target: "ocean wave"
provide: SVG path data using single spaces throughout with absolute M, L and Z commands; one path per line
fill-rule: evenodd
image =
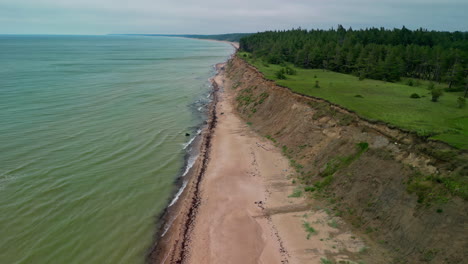
M 184 181 L 182 186 L 177 193 L 171 202 L 168 206 L 169 207 L 170 207 L 176 203 L 176 201 L 177 201 L 184 190 L 186 188 L 188 181 Z
M 198 157 L 198 155 L 194 155 L 196 156 L 192 156 L 188 159 L 185 171 L 184 172 L 182 175 L 182 177 L 186 176 L 187 174 L 193 166 L 195 163 Z

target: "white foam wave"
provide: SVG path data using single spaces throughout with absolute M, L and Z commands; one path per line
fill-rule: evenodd
M 182 177 L 186 175 L 193 166 L 195 163 L 197 159 L 198 155 L 197 156 L 193 156 L 188 159 L 186 168 L 183 174 L 182 173 Z
M 169 222 L 165 225 L 163 234 L 160 236 L 163 237 L 165 235 L 172 225 L 172 224 L 174 220 L 175 219 L 171 219 L 170 222 Z
M 195 140 L 196 136 L 195 136 L 191 138 L 187 143 L 183 144 L 183 148 L 184 150 L 189 146 L 190 146 L 191 143 Z
M 171 202 L 168 207 L 170 207 L 176 203 L 176 201 L 177 201 L 184 190 L 185 189 L 188 182 L 189 181 L 184 181 L 182 186 L 177 193 Z

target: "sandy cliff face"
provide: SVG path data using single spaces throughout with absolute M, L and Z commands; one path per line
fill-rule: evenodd
M 334 211 L 355 227 L 356 231 L 367 234 L 378 247 L 383 247 L 390 251 L 396 263 L 463 263 L 467 258 L 465 249 L 467 248 L 465 222 L 467 218 L 467 202 L 458 197 L 442 198 L 436 193 L 426 193 L 417 196 L 419 189 L 411 191 L 411 183 L 422 175 L 443 175 L 453 172 L 464 173 L 468 170 L 462 161 L 466 160 L 466 153 L 457 153 L 457 161 L 437 154 L 443 149 L 445 154 L 453 150 L 439 142 L 428 142 L 409 133 L 382 124 L 369 122 L 361 119 L 353 113 L 325 101 L 296 94 L 267 80 L 256 69 L 236 57 L 227 64 L 227 76 L 231 81 L 237 97 L 236 103 L 237 111 L 256 132 L 272 140 L 290 160 L 292 166 L 296 168 L 297 182 L 309 187 L 310 195 L 326 200 L 333 205 Z M 437 182 L 421 182 L 418 188 L 438 188 Z

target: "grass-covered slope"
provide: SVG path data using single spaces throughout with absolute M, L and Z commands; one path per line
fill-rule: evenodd
M 432 102 L 427 82 L 421 81 L 414 81 L 420 85 L 408 86 L 406 80 L 399 83 L 393 83 L 368 79 L 360 80 L 356 77 L 351 75 L 316 69 L 306 69 L 296 68 L 292 65 L 288 66 L 296 71 L 296 75 L 286 75 L 286 79 L 278 79 L 276 73 L 285 66 L 268 64 L 261 60 L 252 60 L 248 53 L 240 52 L 238 56 L 255 66 L 266 78 L 276 81 L 277 84 L 291 88 L 294 92 L 321 98 L 340 105 L 367 119 L 383 121 L 401 128 L 417 132 L 420 135 L 443 141 L 460 149 L 468 149 L 468 108 L 458 108 L 457 100 L 461 93 L 445 93 L 440 97 L 438 102 Z M 414 93 L 418 94 L 422 98 L 414 99 L 409 97 Z

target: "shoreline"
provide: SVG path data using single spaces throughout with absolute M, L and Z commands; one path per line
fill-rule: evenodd
M 234 47 L 234 51 L 226 61 L 221 63 L 214 65 L 216 72 L 214 76 L 210 77 L 212 101 L 207 106 L 207 118 L 199 129 L 199 133 L 195 134 L 194 142 L 190 142 L 183 148 L 192 147 L 196 155 L 195 161 L 191 167 L 188 167 L 189 159 L 194 153 L 186 153 L 186 165 L 181 169 L 180 175 L 175 182 L 176 190 L 165 209 L 157 217 L 157 223 L 153 241 L 151 247 L 148 251 L 146 258 L 146 263 L 165 263 L 171 252 L 171 262 L 179 263 L 184 259 L 184 249 L 186 242 L 181 242 L 175 237 L 179 237 L 183 234 L 183 241 L 187 240 L 188 230 L 196 215 L 196 209 L 199 203 L 198 186 L 208 163 L 211 139 L 216 122 L 216 107 L 218 99 L 219 86 L 215 81 L 216 76 L 220 75 L 224 66 L 235 54 L 239 47 L 239 43 L 226 41 L 206 39 L 197 39 L 201 40 L 227 43 Z M 192 200 L 189 206 L 186 200 Z M 175 256 L 178 251 L 178 257 Z
M 171 225 L 164 236 L 158 238 L 148 257 L 148 263 L 284 263 L 322 263 L 320 259 L 339 254 L 338 245 L 349 253 L 338 255 L 343 260 L 348 260 L 365 246 L 364 242 L 353 234 L 340 219 L 329 215 L 321 203 L 312 203 L 304 197 L 292 196 L 298 190 L 292 179 L 296 173 L 288 160 L 273 142 L 260 135 L 250 127 L 237 111 L 236 106 L 237 90 L 233 89 L 234 81 L 227 77 L 230 67 L 229 62 L 217 64 L 217 74 L 212 78 L 213 88 L 213 100 L 209 108 L 207 127 L 202 133 L 200 155 L 190 174 L 187 186 L 177 202 L 167 210 L 165 222 L 170 221 Z M 319 234 L 307 234 L 304 228 L 306 222 L 320 229 Z M 343 226 L 339 229 L 328 224 L 333 221 Z M 326 242 L 330 237 L 334 237 L 333 242 Z M 162 235 L 160 228 L 158 236 Z
M 207 109 L 207 119 L 198 139 L 193 144 L 198 151 L 198 155 L 195 162 L 185 175 L 181 175 L 177 180 L 178 191 L 174 196 L 159 218 L 160 223 L 155 234 L 155 240 L 151 249 L 147 256 L 147 263 L 166 263 L 169 258 L 169 263 L 182 263 L 186 256 L 188 237 L 195 218 L 200 201 L 200 192 L 199 187 L 209 161 L 209 155 L 212 135 L 217 122 L 216 107 L 218 100 L 218 94 L 219 88 L 214 79 L 220 73 L 221 67 L 226 63 L 219 63 L 215 65 L 217 72 L 210 80 L 213 88 L 212 93 L 213 98 Z M 180 196 L 174 201 L 176 195 Z M 186 184 L 183 183 L 186 178 Z M 184 185 L 184 189 L 180 192 Z

